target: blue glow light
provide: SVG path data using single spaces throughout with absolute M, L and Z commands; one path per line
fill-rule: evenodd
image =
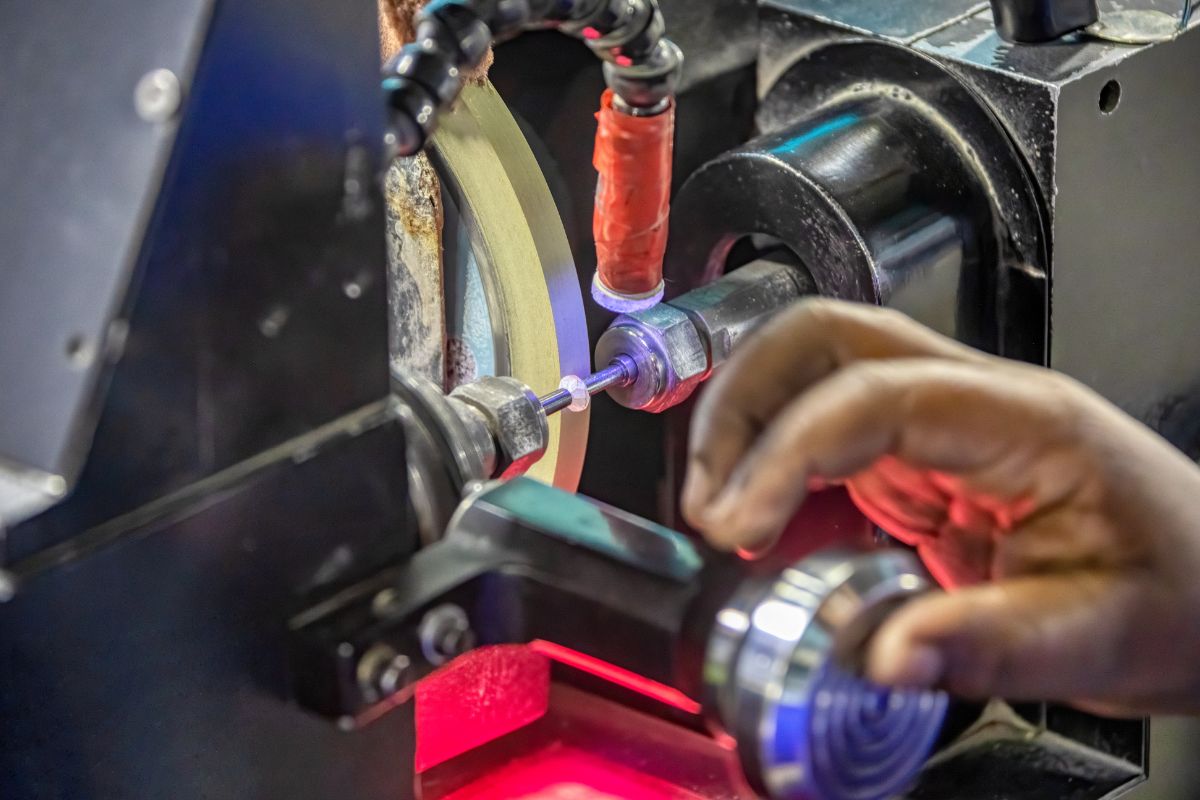
M 811 143 L 850 126 L 859 121 L 858 115 L 852 114 L 843 114 L 831 120 L 816 126 L 805 132 L 789 139 L 771 150 L 776 153 L 792 153 Z

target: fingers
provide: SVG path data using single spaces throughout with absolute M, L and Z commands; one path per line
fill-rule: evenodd
M 741 345 L 735 358 L 721 368 L 706 389 L 693 417 L 690 460 L 682 503 L 685 515 L 697 515 L 724 485 L 735 465 L 776 414 L 800 393 L 839 368 L 858 361 L 914 357 L 918 356 L 971 361 L 982 360 L 987 357 L 930 331 L 898 313 L 870 306 L 809 298 L 775 318 Z
M 1016 699 L 1048 699 L 1063 700 L 1108 694 L 1120 685 L 1126 672 L 1126 633 L 1138 617 L 1140 587 L 1133 578 L 1112 573 L 1079 573 L 1032 577 L 919 598 L 890 616 L 870 642 L 865 666 L 869 678 L 884 685 L 943 688 L 967 699 L 1000 696 Z
M 733 469 L 716 499 L 708 504 L 698 503 L 689 508 L 690 519 L 717 547 L 757 547 L 777 534 L 804 498 L 807 481 L 814 476 L 834 480 L 855 476 L 885 455 L 894 455 L 914 468 L 964 474 L 986 469 L 999 496 L 1027 493 L 1034 478 L 1021 454 L 1042 442 L 1045 429 L 1059 425 L 1046 417 L 1070 413 L 1053 403 L 1046 404 L 1045 387 L 1027 382 L 996 380 L 994 365 L 931 359 L 860 362 L 842 369 L 799 396 L 766 427 Z M 903 509 L 879 509 L 882 515 L 919 514 L 919 507 L 911 505 Z M 896 519 L 901 534 L 920 519 Z

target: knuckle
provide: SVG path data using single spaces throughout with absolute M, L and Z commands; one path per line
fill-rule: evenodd
M 1039 429 L 1043 436 L 1053 435 L 1057 440 L 1078 441 L 1095 415 L 1097 398 L 1085 386 L 1069 376 L 1043 367 L 1021 364 L 1012 364 L 1007 366 L 1008 373 L 1000 373 L 999 377 L 1016 384 L 1026 386 L 1034 395 L 1034 414 L 1043 419 Z
M 785 317 L 785 324 L 790 334 L 834 340 L 838 339 L 851 316 L 852 305 L 844 301 L 818 296 L 809 296 L 798 301 Z
M 880 394 L 885 393 L 893 387 L 897 371 L 896 365 L 885 361 L 858 361 L 843 368 L 836 377 L 839 389 L 855 395 Z

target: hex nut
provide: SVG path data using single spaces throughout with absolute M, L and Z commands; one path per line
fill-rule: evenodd
M 630 408 L 659 412 L 678 404 L 690 396 L 709 371 L 709 358 L 706 346 L 694 323 L 685 312 L 668 304 L 660 304 L 653 308 L 619 317 L 597 342 L 596 363 L 608 363 L 619 355 L 629 356 L 637 365 L 637 376 L 632 384 L 608 390 L 610 396 L 619 403 Z
M 724 363 L 741 340 L 808 292 L 812 291 L 800 270 L 787 264 L 764 260 L 759 260 L 738 268 L 717 281 L 689 292 L 671 301 L 671 305 L 687 313 L 706 343 L 710 357 L 710 368 Z
M 496 444 L 495 470 L 492 477 L 509 478 L 523 474 L 545 454 L 549 438 L 549 424 L 537 396 L 526 386 L 515 378 L 501 377 L 486 377 L 457 388 L 451 393 L 450 398 L 474 407 L 484 416 Z

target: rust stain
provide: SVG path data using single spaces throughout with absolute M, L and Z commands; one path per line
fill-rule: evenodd
M 447 384 L 445 349 L 445 317 L 441 241 L 444 220 L 439 177 L 425 154 L 420 153 L 414 157 L 393 161 L 387 172 L 384 191 L 388 225 L 389 295 L 389 337 L 392 368 L 421 374 L 440 384 Z M 414 16 L 428 0 L 378 0 L 381 58 L 385 62 L 394 56 L 402 46 L 414 38 Z M 478 85 L 485 84 L 494 53 L 489 49 L 481 65 L 465 75 L 466 82 Z
M 412 158 L 399 161 L 389 172 L 385 184 L 385 197 L 390 215 L 410 236 L 427 241 L 438 242 L 443 224 L 439 178 L 426 155 L 421 152 Z
M 393 369 L 422 375 L 440 384 L 445 380 L 445 327 L 441 240 L 443 213 L 438 177 L 428 158 L 422 153 L 414 157 L 394 160 L 384 180 L 388 227 L 389 296 L 389 338 Z

